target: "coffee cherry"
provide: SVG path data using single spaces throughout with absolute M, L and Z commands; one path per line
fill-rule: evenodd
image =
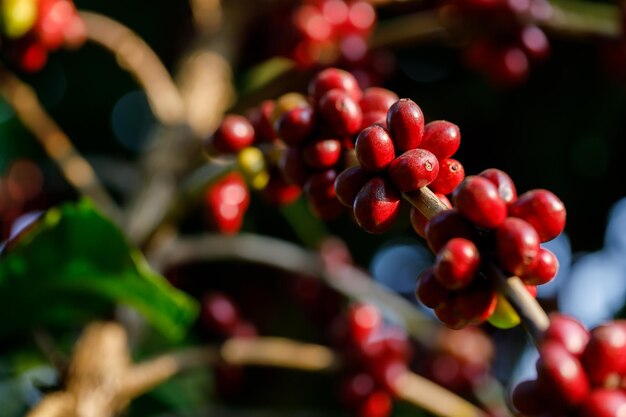
M 333 89 L 324 94 L 320 99 L 317 108 L 322 119 L 329 127 L 331 132 L 340 135 L 350 135 L 356 133 L 361 126 L 362 120 L 362 113 L 357 103 L 347 92 L 337 89 Z
M 320 100 L 326 93 L 333 89 L 338 89 L 344 91 L 355 100 L 360 100 L 362 94 L 356 78 L 351 74 L 346 71 L 335 68 L 329 68 L 318 73 L 314 79 L 309 83 L 308 90 L 308 95 L 310 96 L 316 101 Z
M 276 135 L 271 119 L 273 111 L 274 113 L 275 102 L 272 100 L 264 100 L 258 107 L 251 110 L 248 114 L 248 119 L 253 127 L 255 134 L 255 140 L 259 142 L 270 142 L 274 140 Z
M 517 200 L 517 192 L 514 183 L 508 174 L 496 168 L 490 168 L 480 173 L 479 176 L 487 179 L 493 183 L 497 187 L 498 193 L 502 200 L 504 200 L 508 206 Z
M 238 152 L 246 147 L 251 146 L 254 140 L 255 133 L 252 126 L 245 117 L 237 115 L 227 115 L 213 135 L 207 143 L 207 146 L 211 147 L 221 153 L 234 153 Z
M 334 185 L 337 175 L 336 171 L 332 169 L 328 169 L 328 170 L 312 173 L 309 177 L 303 188 L 305 193 L 309 196 L 318 200 L 334 200 L 336 196 Z
M 516 202 L 509 208 L 509 216 L 517 217 L 525 220 L 535 228 L 542 242 L 551 240 L 558 236 L 563 230 L 565 226 L 566 216 L 566 212 L 564 204 L 554 194 L 549 191 L 541 189 L 529 191 L 520 196 Z
M 287 183 L 279 171 L 274 171 L 270 173 L 269 181 L 261 191 L 263 199 L 269 204 L 277 206 L 282 206 L 290 204 L 297 200 L 300 197 L 302 190 L 299 186 Z
M 397 152 L 405 152 L 418 147 L 422 140 L 424 132 L 424 117 L 420 108 L 416 103 L 409 99 L 400 99 L 389 108 L 387 115 L 387 127 L 391 134 Z
M 427 242 L 431 250 L 436 253 L 450 240 L 457 237 L 464 238 L 473 241 L 476 234 L 474 227 L 464 218 L 460 215 L 456 209 L 452 209 L 441 212 L 434 216 L 428 223 L 426 227 L 426 234 Z
M 466 320 L 468 324 L 478 325 L 487 320 L 494 312 L 496 308 L 498 299 L 497 294 L 490 284 L 486 281 L 482 279 L 475 279 L 470 286 L 457 292 L 454 303 L 459 314 Z
M 308 100 L 304 95 L 294 92 L 290 92 L 285 94 L 281 96 L 275 101 L 273 111 L 270 119 L 272 126 L 276 126 L 279 119 L 282 115 L 296 108 L 310 108 L 310 104 Z
M 386 129 L 386 112 L 374 111 L 369 112 L 364 112 L 361 126 L 359 130 L 362 130 L 373 125 L 378 125 Z
M 582 361 L 592 383 L 597 386 L 602 386 L 607 383 L 614 384 L 619 381 L 619 377 L 626 372 L 626 325 L 619 322 L 610 322 L 594 328 L 591 332 L 589 341 L 582 356 Z
M 517 275 L 524 275 L 539 253 L 539 238 L 534 228 L 528 223 L 521 219 L 513 218 L 507 218 L 504 222 L 496 231 L 496 235 L 497 254 L 500 265 L 508 272 Z
M 211 330 L 224 336 L 228 336 L 234 331 L 240 320 L 238 309 L 232 299 L 224 294 L 219 292 L 213 292 L 204 296 L 201 303 L 201 319 L 203 324 Z
M 448 290 L 442 286 L 440 282 L 436 279 L 433 268 L 427 268 L 418 276 L 418 284 L 416 288 L 416 296 L 421 303 L 430 308 L 434 309 L 443 304 L 450 298 L 450 294 Z
M 450 290 L 456 290 L 467 287 L 474 279 L 478 271 L 480 264 L 480 255 L 478 249 L 471 240 L 460 238 L 453 238 L 446 243 L 442 249 L 438 252 L 435 264 L 435 275 L 438 281 L 446 288 Z
M 206 193 L 204 198 L 206 218 L 211 227 L 222 233 L 230 234 L 238 232 L 242 225 L 245 212 L 249 204 L 250 199 L 249 192 L 241 175 L 236 172 L 232 172 L 215 183 Z
M 450 122 L 442 120 L 436 120 L 425 125 L 423 138 L 420 147 L 433 153 L 439 160 L 450 158 L 459 149 L 461 137 L 458 126 Z
M 448 327 L 455 330 L 461 329 L 468 325 L 469 321 L 467 319 L 456 307 L 455 298 L 450 296 L 444 303 L 442 303 L 435 308 L 434 311 L 437 318 Z
M 352 167 L 345 170 L 337 176 L 334 185 L 337 198 L 342 204 L 348 207 L 352 207 L 357 195 L 361 189 L 370 179 L 369 174 L 359 167 Z
M 626 413 L 626 394 L 624 391 L 616 389 L 596 389 L 589 395 L 581 405 L 579 413 L 580 417 L 619 417 Z
M 330 198 L 317 195 L 313 195 L 307 194 L 308 198 L 307 202 L 310 209 L 313 214 L 320 219 L 326 221 L 334 220 L 344 212 L 345 208 L 336 198 Z
M 291 146 L 295 146 L 301 143 L 312 133 L 314 125 L 314 120 L 313 109 L 307 106 L 299 106 L 285 112 L 278 119 L 276 129 L 279 137 L 287 144 Z
M 512 402 L 515 408 L 521 413 L 533 416 L 540 415 L 544 410 L 545 404 L 542 393 L 537 384 L 536 380 L 523 381 L 515 387 L 512 393 Z
M 448 194 L 452 193 L 457 186 L 462 182 L 465 176 L 465 172 L 463 167 L 457 160 L 450 158 L 439 160 L 439 171 L 437 176 L 433 182 L 428 186 L 434 193 Z
M 496 186 L 487 179 L 477 176 L 468 176 L 455 190 L 453 196 L 454 205 L 462 215 L 478 226 L 485 228 L 495 228 L 502 224 L 507 216 L 507 210 L 505 201 L 499 195 Z
M 385 391 L 377 390 L 367 397 L 367 398 L 360 406 L 357 411 L 357 417 L 387 417 L 391 414 L 392 404 L 391 398 Z
M 305 166 L 300 149 L 296 148 L 287 148 L 281 155 L 278 164 L 279 169 L 285 180 L 289 183 L 302 186 L 307 181 L 309 174 Z
M 556 276 L 559 265 L 558 260 L 552 252 L 544 248 L 540 248 L 538 253 L 534 260 L 524 273 L 520 278 L 527 284 L 534 285 L 542 285 L 551 281 Z
M 552 340 L 557 342 L 564 346 L 567 351 L 576 357 L 580 357 L 584 351 L 590 338 L 589 333 L 581 323 L 569 316 L 552 312 L 550 316 L 550 325 L 543 335 L 543 340 Z
M 576 357 L 571 354 L 559 343 L 552 341 L 547 341 L 539 348 L 540 356 L 537 362 L 538 384 L 539 388 L 544 392 L 549 393 L 549 397 L 553 403 L 561 403 L 563 407 L 570 407 L 575 406 L 583 402 L 590 390 L 589 381 L 582 366 Z
M 355 146 L 356 156 L 362 168 L 369 172 L 375 172 L 384 170 L 395 159 L 395 152 L 392 139 L 387 131 L 383 128 L 377 125 L 373 125 L 365 129 L 358 135 Z
M 358 225 L 366 231 L 370 233 L 382 233 L 390 229 L 399 213 L 401 204 L 401 197 L 392 185 L 384 179 L 380 177 L 374 177 L 364 185 L 360 192 L 358 193 L 353 205 L 354 215 Z
M 351 408 L 357 407 L 365 401 L 375 388 L 375 383 L 373 378 L 366 373 L 359 373 L 348 377 L 342 382 L 341 389 L 341 399 L 345 405 Z
M 360 106 L 364 114 L 372 112 L 383 112 L 386 114 L 390 107 L 398 100 L 398 96 L 391 91 L 383 88 L 375 87 L 370 87 L 363 92 L 363 96 L 360 101 Z
M 439 170 L 439 163 L 436 157 L 431 153 L 423 149 L 413 149 L 404 153 L 400 156 L 394 159 L 389 166 L 388 173 L 391 180 L 394 184 L 401 192 L 405 192 L 417 190 L 430 184 L 437 177 Z
M 319 138 L 307 144 L 304 148 L 302 152 L 303 159 L 309 167 L 316 169 L 330 168 L 338 162 L 340 158 L 342 149 L 342 145 L 340 141 L 336 139 L 326 138 Z
M 375 306 L 368 304 L 355 304 L 350 307 L 347 313 L 349 330 L 352 340 L 358 343 L 365 341 L 375 330 L 381 326 L 382 322 L 382 317 L 379 310 Z

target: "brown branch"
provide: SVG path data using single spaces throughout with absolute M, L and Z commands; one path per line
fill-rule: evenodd
M 88 39 L 100 45 L 113 53 L 118 61 L 121 67 L 127 70 L 135 77 L 146 93 L 150 105 L 156 117 L 164 124 L 169 125 L 182 123 L 185 118 L 185 110 L 183 101 L 180 94 L 169 73 L 153 50 L 134 32 L 120 23 L 108 17 L 93 12 L 81 11 L 80 16 L 85 21 Z
M 68 182 L 81 194 L 89 198 L 106 214 L 116 220 L 120 219 L 119 209 L 97 177 L 92 167 L 73 145 L 71 141 L 45 110 L 39 100 L 34 89 L 22 81 L 14 74 L 4 67 L 0 67 L 0 93 L 5 100 L 14 110 L 18 118 L 39 142 L 47 154 L 57 165 Z

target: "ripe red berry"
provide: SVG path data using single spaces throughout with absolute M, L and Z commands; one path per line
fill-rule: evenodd
M 392 401 L 389 395 L 384 390 L 377 390 L 367 397 L 365 401 L 360 406 L 357 411 L 358 417 L 387 417 L 390 415 L 392 407 Z
M 319 138 L 307 144 L 302 151 L 303 159 L 309 167 L 316 169 L 330 168 L 338 162 L 340 158 L 342 149 L 342 145 L 339 140 L 330 138 Z
M 278 135 L 287 145 L 294 146 L 303 142 L 312 133 L 314 126 L 314 118 L 313 109 L 307 106 L 298 106 L 284 113 L 278 118 L 276 132 L 277 130 Z
M 465 177 L 465 172 L 463 167 L 460 162 L 451 158 L 439 159 L 439 172 L 436 178 L 428 187 L 434 192 L 444 194 L 451 194 L 457 186 L 462 182 Z
M 428 244 L 432 251 L 436 253 L 451 239 L 457 237 L 461 237 L 473 241 L 476 234 L 476 231 L 472 224 L 460 215 L 456 209 L 440 212 L 429 221 L 426 227 L 426 236 Z
M 554 194 L 549 191 L 541 189 L 535 189 L 527 192 L 520 196 L 516 202 L 509 208 L 509 215 L 523 219 L 532 225 L 540 236 L 541 242 L 545 242 L 555 238 L 562 232 L 565 226 L 566 216 L 566 212 L 564 204 Z
M 228 336 L 234 331 L 239 322 L 240 318 L 238 310 L 231 298 L 220 292 L 212 292 L 203 297 L 201 305 L 201 319 L 203 324 L 211 330 L 218 333 L 223 336 Z
M 443 303 L 437 306 L 434 310 L 435 314 L 440 321 L 445 324 L 449 328 L 457 330 L 462 328 L 468 325 L 468 321 L 466 317 L 456 308 L 455 297 L 450 297 Z
M 501 170 L 495 168 L 491 168 L 485 170 L 478 175 L 489 180 L 497 187 L 498 193 L 508 206 L 517 200 L 517 192 L 514 183 L 508 174 Z
M 341 386 L 341 398 L 343 402 L 347 407 L 354 408 L 363 403 L 368 396 L 372 393 L 375 387 L 375 383 L 372 377 L 365 373 L 360 373 L 358 374 L 352 375 L 344 380 Z
M 336 171 L 332 169 L 327 169 L 329 170 L 315 172 L 310 175 L 304 186 L 304 190 L 307 195 L 318 200 L 334 200 L 336 196 L 334 184 L 337 175 Z
M 345 211 L 345 207 L 335 198 L 330 198 L 319 195 L 311 195 L 307 194 L 308 198 L 308 205 L 312 213 L 321 220 L 329 221 L 337 218 Z
M 279 206 L 287 205 L 292 203 L 300 197 L 302 189 L 297 185 L 287 183 L 280 172 L 271 172 L 269 181 L 262 191 L 262 196 L 269 204 Z
M 332 89 L 338 89 L 347 93 L 355 100 L 360 100 L 362 94 L 356 78 L 351 74 L 346 71 L 335 68 L 329 68 L 318 73 L 314 79 L 309 83 L 308 90 L 308 95 L 316 101 L 321 99 L 322 96 Z
M 257 107 L 251 110 L 248 114 L 248 118 L 255 131 L 255 140 L 261 142 L 269 142 L 274 140 L 276 136 L 271 119 L 275 106 L 275 102 L 272 100 L 265 100 Z
M 596 389 L 589 395 L 581 405 L 579 413 L 580 417 L 618 417 L 622 415 L 626 412 L 626 394 L 623 390 L 617 389 Z
M 338 135 L 350 135 L 356 133 L 361 126 L 362 120 L 362 113 L 357 102 L 347 92 L 337 89 L 333 89 L 324 94 L 320 99 L 317 107 L 321 118 L 327 124 L 330 133 Z
M 552 280 L 556 276 L 559 265 L 558 260 L 552 252 L 544 248 L 540 248 L 538 253 L 531 265 L 527 268 L 525 273 L 520 277 L 526 284 L 535 285 L 542 285 Z
M 395 151 L 392 139 L 388 132 L 382 126 L 374 125 L 364 129 L 358 136 L 356 141 L 355 148 L 356 156 L 362 168 L 369 172 L 375 172 L 384 170 L 395 159 Z
M 602 386 L 606 383 L 613 383 L 618 382 L 620 378 L 626 371 L 626 324 L 619 322 L 609 322 L 593 329 L 590 334 L 590 338 L 582 356 L 582 361 L 592 383 L 597 386 Z
M 374 111 L 369 111 L 371 112 L 364 113 L 360 130 L 362 130 L 373 125 L 378 125 L 386 129 L 386 112 Z
M 423 149 L 411 149 L 393 160 L 389 166 L 388 171 L 389 177 L 396 187 L 402 192 L 414 191 L 426 186 L 433 182 L 439 172 L 439 163 L 436 157 L 431 153 Z
M 237 115 L 226 115 L 222 122 L 209 141 L 207 145 L 213 148 L 220 153 L 235 153 L 253 144 L 255 133 L 252 126 L 245 117 Z
M 369 174 L 359 167 L 350 167 L 337 176 L 334 185 L 337 198 L 341 203 L 348 207 L 352 207 L 357 195 L 363 186 L 368 182 L 370 178 Z
M 424 117 L 420 108 L 416 103 L 409 99 L 400 99 L 389 108 L 387 115 L 387 126 L 394 141 L 397 152 L 405 152 L 418 147 L 422 140 L 424 132 Z
M 545 404 L 542 393 L 537 384 L 537 380 L 529 380 L 519 383 L 514 389 L 512 393 L 512 402 L 515 408 L 521 413 L 533 416 L 540 415 L 545 409 Z
M 350 335 L 353 341 L 357 343 L 362 343 L 377 329 L 382 325 L 382 317 L 378 308 L 370 304 L 355 304 L 350 307 L 347 313 L 348 323 Z
M 309 174 L 305 166 L 300 149 L 296 148 L 287 148 L 281 155 L 278 164 L 279 169 L 285 180 L 289 183 L 301 186 L 307 181 Z
M 240 174 L 233 172 L 224 177 L 207 190 L 204 198 L 206 218 L 211 227 L 220 232 L 229 234 L 238 232 L 242 225 L 244 215 L 250 200 L 249 192 L 246 186 L 245 182 Z
M 515 218 L 507 218 L 503 224 L 496 231 L 496 247 L 498 259 L 501 266 L 508 272 L 519 276 L 524 275 L 538 254 L 540 248 L 539 243 L 539 238 L 534 228 L 524 220 Z
M 401 205 L 401 197 L 393 186 L 383 178 L 379 177 L 374 177 L 366 183 L 357 195 L 353 207 L 355 219 L 360 227 L 370 233 L 382 233 L 390 229 L 399 213 Z
M 441 250 L 437 254 L 435 265 L 435 275 L 439 282 L 446 288 L 450 290 L 456 290 L 467 287 L 474 279 L 478 271 L 480 264 L 480 255 L 478 249 L 472 241 L 462 238 L 453 238 L 447 242 Z
M 428 307 L 434 309 L 445 303 L 450 297 L 450 292 L 444 288 L 434 275 L 434 269 L 430 266 L 420 274 L 418 278 L 418 284 L 416 288 L 416 295 L 419 301 Z
M 507 216 L 507 209 L 506 204 L 503 199 L 499 196 L 496 186 L 487 179 L 477 176 L 468 176 L 455 190 L 453 196 L 454 205 L 462 215 L 480 227 L 487 228 L 495 228 L 502 224 Z
M 450 158 L 459 149 L 461 137 L 458 126 L 450 122 L 442 120 L 436 120 L 425 125 L 423 138 L 420 147 L 433 153 L 439 160 Z
M 555 313 L 550 314 L 550 325 L 543 335 L 543 340 L 552 340 L 558 342 L 564 346 L 566 350 L 576 357 L 580 357 L 584 351 L 590 338 L 589 333 L 582 324 L 572 317 L 566 315 Z
M 386 113 L 389 109 L 399 98 L 394 92 L 383 88 L 375 87 L 370 87 L 363 92 L 363 96 L 360 101 L 360 106 L 364 114 L 371 112 L 382 112 Z
M 496 308 L 498 299 L 497 294 L 489 282 L 482 279 L 475 279 L 470 286 L 461 290 L 457 293 L 454 301 L 456 310 L 465 320 L 469 324 L 477 325 L 482 323 L 488 319 L 494 312 Z

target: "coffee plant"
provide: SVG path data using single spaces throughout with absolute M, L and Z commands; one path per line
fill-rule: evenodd
M 196 0 L 184 1 L 4 0 L 0 2 L 0 312 L 0 408 L 2 416 L 52 417 L 309 415 L 483 417 L 622 417 L 626 415 L 626 230 L 622 165 L 626 67 L 625 2 L 582 0 Z

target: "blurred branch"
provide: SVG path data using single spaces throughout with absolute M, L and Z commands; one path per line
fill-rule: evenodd
M 378 285 L 365 273 L 351 265 L 326 265 L 319 255 L 305 250 L 294 244 L 278 239 L 256 235 L 242 234 L 237 236 L 205 235 L 199 237 L 175 238 L 148 256 L 153 266 L 162 272 L 175 265 L 200 261 L 206 262 L 227 260 L 252 262 L 292 272 L 301 276 L 319 279 L 334 289 L 352 299 L 378 303 L 404 320 L 408 333 L 425 346 L 432 347 L 436 340 L 435 336 L 438 326 L 429 318 L 418 311 L 414 305 L 393 292 Z
M 412 45 L 419 41 L 437 40 L 449 38 L 450 34 L 446 26 L 445 22 L 441 19 L 437 10 L 424 11 L 392 18 L 379 23 L 369 43 L 371 49 L 402 45 Z
M 93 12 L 81 11 L 80 15 L 86 24 L 88 39 L 111 51 L 115 56 L 121 67 L 131 72 L 145 91 L 151 107 L 156 117 L 164 124 L 168 125 L 182 123 L 185 118 L 185 110 L 183 101 L 177 88 L 167 70 L 152 49 L 135 33 L 120 23 L 108 17 Z
M 122 327 L 115 323 L 94 323 L 85 330 L 75 347 L 65 391 L 49 394 L 26 417 L 111 417 L 122 411 L 131 400 L 183 371 L 201 366 L 212 365 L 221 360 L 228 364 L 243 366 L 266 366 L 314 372 L 327 372 L 336 370 L 341 361 L 339 356 L 327 347 L 279 338 L 228 339 L 221 347 L 209 347 L 191 348 L 165 354 L 136 365 L 132 364 L 128 350 L 126 333 Z M 421 407 L 441 417 L 486 417 L 485 413 L 467 401 L 423 378 L 407 371 L 398 377 L 395 386 L 397 397 Z
M 40 143 L 50 158 L 54 160 L 68 182 L 81 194 L 89 198 L 107 215 L 118 222 L 121 217 L 119 209 L 97 177 L 92 167 L 73 145 L 68 137 L 44 109 L 32 87 L 23 82 L 14 74 L 4 67 L 0 67 L 0 93 L 4 99 L 15 111 L 18 118 Z
M 550 2 L 553 8 L 553 16 L 540 24 L 551 31 L 558 34 L 578 37 L 591 35 L 612 38 L 618 38 L 622 33 L 621 20 L 621 14 L 619 6 L 604 3 L 574 0 L 551 0 Z
M 190 5 L 192 12 L 194 21 L 196 25 L 200 30 L 205 32 L 214 29 L 220 22 L 222 17 L 220 0 L 190 0 Z

